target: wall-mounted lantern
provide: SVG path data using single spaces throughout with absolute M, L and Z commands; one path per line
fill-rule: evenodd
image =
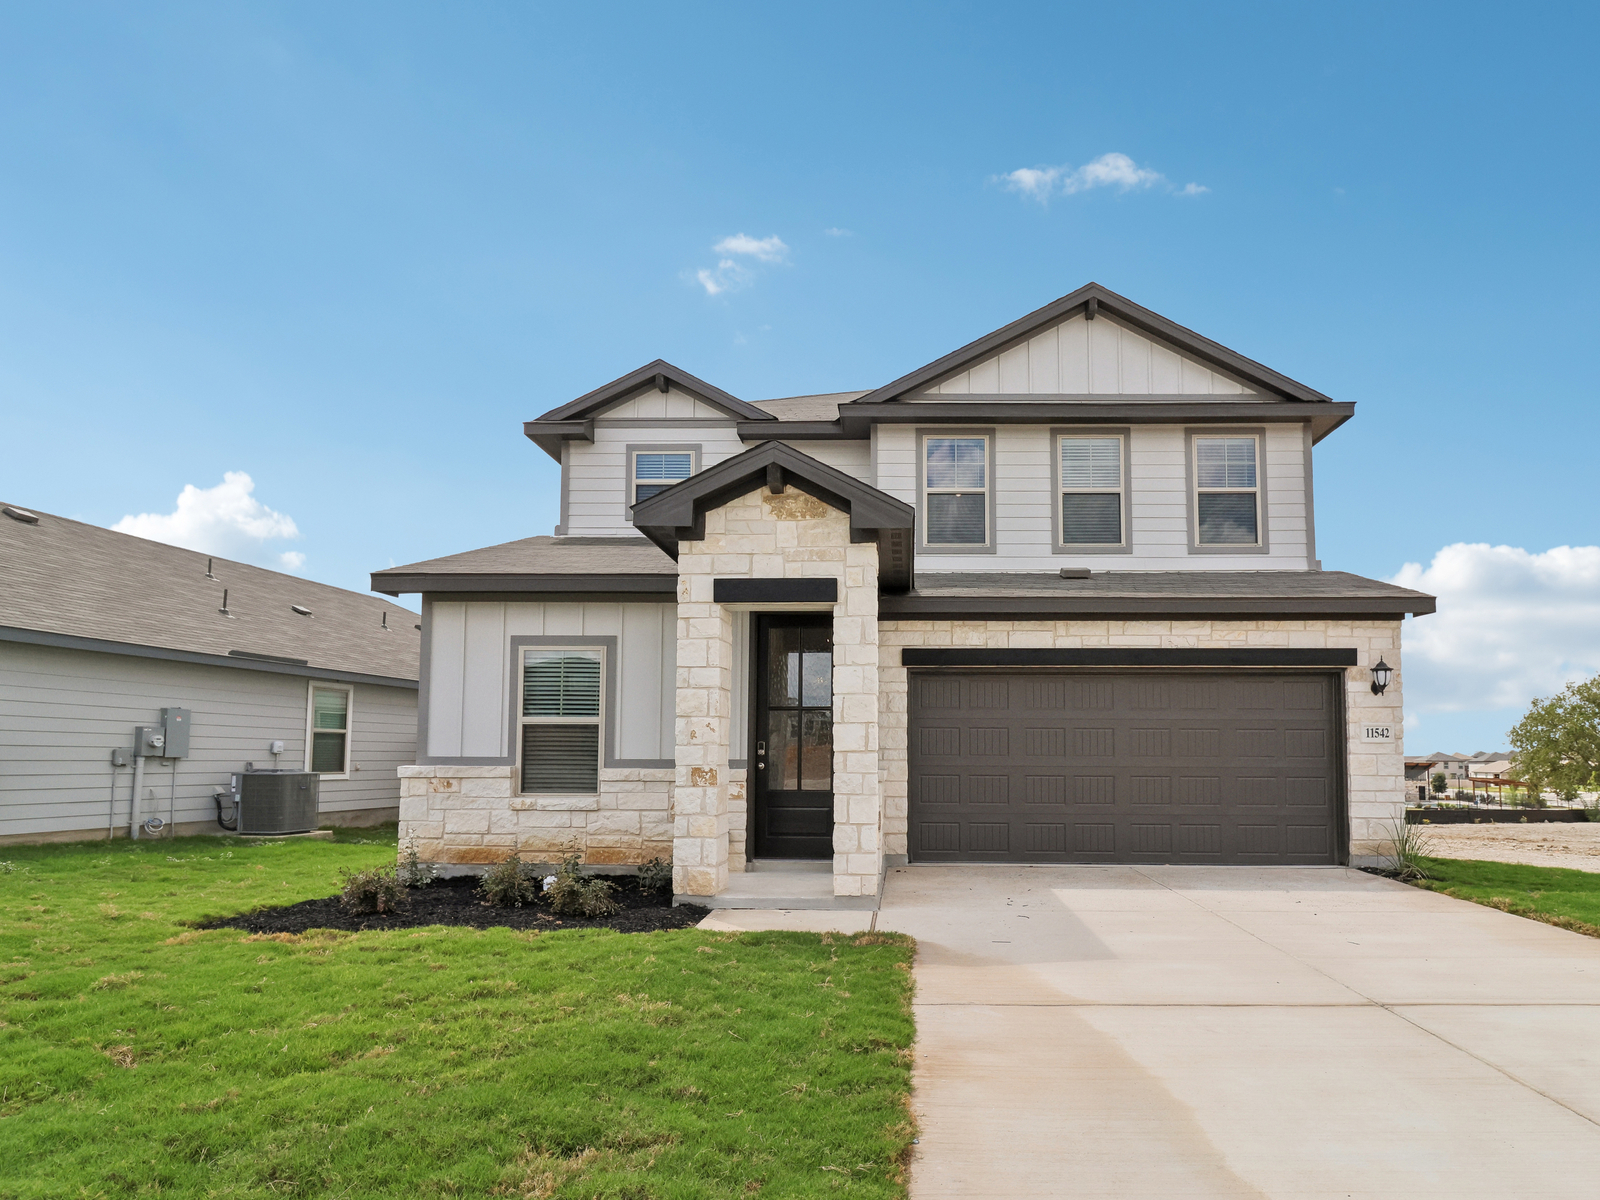
M 1384 693 L 1391 680 L 1393 671 L 1380 656 L 1379 662 L 1371 670 L 1372 683 L 1371 688 L 1373 694 L 1378 695 Z

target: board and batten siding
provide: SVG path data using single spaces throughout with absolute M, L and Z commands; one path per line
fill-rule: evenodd
M 1092 322 L 1080 314 L 1031 336 L 971 367 L 951 375 L 926 390 L 925 396 L 1088 394 L 1149 395 L 1255 395 L 1249 388 L 1200 362 L 1188 358 L 1103 314 Z
M 271 767 L 270 741 L 286 743 L 277 765 L 290 769 L 304 766 L 309 681 L 306 677 L 20 643 L 0 643 L 0 839 L 76 832 L 105 834 L 114 775 L 116 836 L 126 834 L 133 769 L 111 767 L 111 750 L 132 745 L 133 726 L 158 724 L 162 706 L 192 709 L 191 754 L 182 760 L 146 760 L 144 814 L 167 818 L 170 792 L 180 827 L 200 821 L 216 829 L 213 793 L 249 762 Z M 324 815 L 396 808 L 399 802 L 398 766 L 415 761 L 417 692 L 404 688 L 355 683 L 350 744 L 351 778 L 322 780 L 319 796 Z
M 616 654 L 607 676 L 616 680 L 603 699 L 613 739 L 608 757 L 622 764 L 673 764 L 675 731 L 676 605 L 669 603 L 430 601 L 426 605 L 426 744 L 417 747 L 427 763 L 515 761 L 511 734 L 517 665 L 510 640 L 517 637 L 616 638 Z
M 1082 563 L 1098 570 L 1217 570 L 1310 569 L 1304 439 L 1300 425 L 1265 425 L 1266 553 L 1190 555 L 1188 547 L 1189 531 L 1185 426 L 1134 426 L 1130 430 L 1131 487 L 1130 508 L 1131 554 L 1082 556 Z M 995 475 L 991 492 L 995 509 L 996 550 L 985 553 L 922 553 L 918 560 L 918 571 L 1051 570 L 1076 563 L 1071 553 L 1053 553 L 1052 426 L 999 425 L 993 428 Z M 918 430 L 908 425 L 884 425 L 876 433 L 876 487 L 918 507 L 917 478 Z

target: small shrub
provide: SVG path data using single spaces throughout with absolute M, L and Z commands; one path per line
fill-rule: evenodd
M 1591 822 L 1600 822 L 1600 792 L 1586 797 L 1580 797 L 1583 811 L 1587 820 Z
M 516 852 L 506 859 L 494 865 L 482 876 L 477 891 L 484 900 L 497 907 L 520 907 L 534 902 L 540 894 L 540 882 L 530 865 L 523 863 Z
M 407 889 L 392 865 L 355 872 L 346 871 L 342 877 L 341 904 L 353 913 L 395 913 L 408 903 Z
M 571 855 L 562 861 L 552 881 L 547 884 L 545 892 L 553 910 L 564 915 L 595 917 L 608 915 L 617 911 L 617 905 L 611 897 L 614 887 L 608 879 L 583 874 L 579 856 Z
M 1393 826 L 1393 840 L 1394 852 L 1397 863 L 1397 878 L 1407 882 L 1429 879 L 1428 875 L 1421 862 L 1423 858 L 1428 856 L 1432 847 L 1418 826 L 1409 825 L 1402 822 Z
M 657 856 L 641 865 L 638 871 L 638 885 L 641 891 L 647 893 L 669 892 L 672 887 L 672 866 Z M 1600 814 L 1594 818 L 1600 821 Z
M 429 886 L 437 877 L 437 869 L 434 864 L 421 862 L 417 849 L 415 837 L 411 836 L 407 840 L 406 846 L 399 859 L 397 874 L 402 884 L 409 888 L 420 888 Z

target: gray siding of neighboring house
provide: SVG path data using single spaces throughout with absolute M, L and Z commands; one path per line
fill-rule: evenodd
M 111 750 L 131 745 L 134 725 L 159 723 L 160 707 L 179 706 L 193 710 L 190 756 L 182 760 L 146 760 L 144 814 L 167 817 L 174 761 L 178 832 L 199 832 L 198 822 L 218 833 L 212 794 L 249 760 L 262 767 L 274 765 L 268 743 L 279 738 L 286 744 L 277 764 L 284 768 L 304 766 L 309 681 L 306 677 L 44 646 L 0 643 L 0 841 L 79 832 L 104 836 L 114 774 L 116 836 L 126 835 L 133 771 L 110 766 Z M 319 799 L 325 823 L 368 823 L 399 807 L 398 766 L 416 761 L 416 690 L 358 683 L 354 687 L 350 750 L 351 778 L 322 780 Z

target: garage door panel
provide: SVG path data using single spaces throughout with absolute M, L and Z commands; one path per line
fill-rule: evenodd
M 1039 861 L 1332 862 L 1338 851 L 1337 696 L 1332 675 L 1264 677 L 1217 673 L 1200 679 L 1107 673 L 1091 677 L 1016 671 L 920 677 L 910 689 L 910 851 L 918 861 Z

